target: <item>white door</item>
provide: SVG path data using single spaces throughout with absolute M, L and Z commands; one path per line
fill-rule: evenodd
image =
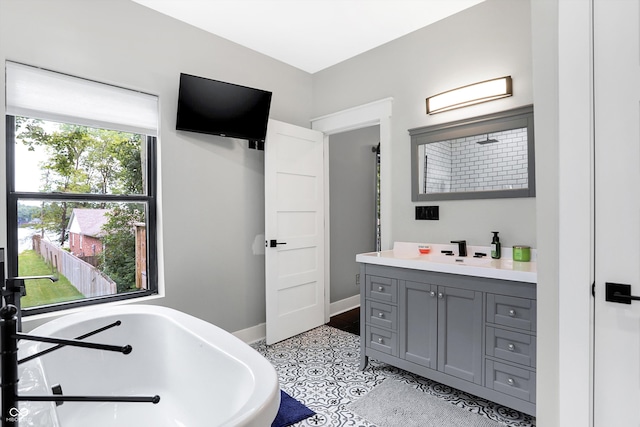
M 266 343 L 271 344 L 324 324 L 324 218 L 323 133 L 269 119 L 265 149 L 265 236 L 266 240 L 265 257 L 266 281 Z
M 595 320 L 594 427 L 625 426 L 640 426 L 640 305 L 640 301 L 624 304 L 605 301 L 606 282 L 631 285 L 631 295 L 640 295 L 640 49 L 639 36 L 640 2 L 636 0 L 594 0 L 595 157 L 595 245 L 596 275 Z

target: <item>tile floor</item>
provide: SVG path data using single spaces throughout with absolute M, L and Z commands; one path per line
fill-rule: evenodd
M 316 415 L 294 425 L 298 427 L 314 427 L 321 426 L 344 427 L 374 427 L 374 425 L 344 408 L 351 402 L 364 395 L 387 378 L 394 378 L 414 385 L 425 392 L 432 394 L 470 411 L 497 421 L 509 427 L 535 427 L 535 418 L 441 384 L 370 359 L 369 365 L 363 372 L 359 368 L 359 336 L 325 325 L 268 347 L 263 339 L 251 345 L 269 360 L 275 367 L 279 375 L 280 385 L 282 389 L 315 411 Z

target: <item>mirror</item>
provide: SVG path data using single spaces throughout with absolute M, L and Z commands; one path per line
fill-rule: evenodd
M 533 126 L 533 105 L 516 109 L 439 125 L 410 129 L 412 166 L 412 201 L 420 201 L 521 197 L 535 197 L 534 137 Z

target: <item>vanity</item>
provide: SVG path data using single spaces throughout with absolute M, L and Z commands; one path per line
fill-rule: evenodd
M 535 415 L 536 393 L 536 273 L 535 250 L 531 262 L 512 261 L 510 248 L 503 248 L 503 258 L 495 261 L 489 257 L 473 258 L 474 252 L 490 253 L 485 247 L 470 247 L 468 257 L 447 256 L 440 253 L 443 249 L 458 253 L 455 245 L 432 245 L 430 254 L 420 254 L 417 243 L 396 242 L 393 250 L 358 254 L 355 260 L 360 264 L 361 370 L 367 366 L 369 357 L 531 415 Z

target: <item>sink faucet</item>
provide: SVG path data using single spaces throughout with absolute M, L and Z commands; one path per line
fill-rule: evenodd
M 451 241 L 451 243 L 456 243 L 458 244 L 459 254 L 460 257 L 466 257 L 467 255 L 467 249 L 466 240 L 458 240 L 456 241 Z

